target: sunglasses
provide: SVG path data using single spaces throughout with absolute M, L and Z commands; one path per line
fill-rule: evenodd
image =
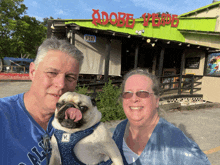
M 147 91 L 139 90 L 141 91 L 138 91 L 134 94 L 137 94 L 135 95 L 141 98 L 147 98 L 151 95 L 149 94 L 153 94 L 155 93 L 150 93 Z M 130 99 L 133 95 L 133 93 L 129 91 L 127 92 L 123 92 L 122 97 L 125 99 Z

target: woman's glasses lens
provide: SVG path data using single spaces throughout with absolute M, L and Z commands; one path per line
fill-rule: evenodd
M 146 91 L 139 91 L 135 93 L 138 97 L 143 98 L 145 98 L 149 97 L 150 93 Z M 133 95 L 133 93 L 131 92 L 124 92 L 122 96 L 124 99 L 128 99 L 132 97 Z
M 141 98 L 145 98 L 149 97 L 149 92 L 145 91 L 140 91 L 136 92 L 136 95 Z
M 133 93 L 131 92 L 124 92 L 122 96 L 123 98 L 128 99 L 132 97 L 133 95 Z

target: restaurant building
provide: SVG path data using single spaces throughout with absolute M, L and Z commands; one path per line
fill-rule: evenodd
M 152 13 L 150 20 L 145 12 L 145 18 L 132 19 L 131 14 L 121 13 L 112 13 L 108 14 L 102 11 L 94 10 L 93 19 L 48 20 L 48 38 L 55 36 L 59 38 L 65 38 L 83 52 L 85 58 L 80 74 L 85 75 L 103 75 L 106 81 L 109 75 L 118 77 L 122 76 L 131 69 L 137 67 L 146 68 L 151 72 L 161 78 L 161 82 L 172 82 L 172 88 L 176 87 L 180 96 L 182 90 L 181 88 L 186 80 L 185 75 L 193 75 L 197 84 L 194 89 L 190 89 L 190 94 L 202 96 L 204 101 L 219 102 L 220 94 L 220 76 L 220 16 L 220 2 L 218 1 L 211 4 L 176 17 L 171 15 L 170 22 L 168 18 L 169 14 L 165 14 L 162 22 L 163 14 L 159 21 Z M 107 19 L 106 14 L 110 18 L 114 17 L 114 19 Z M 174 75 L 172 77 L 165 77 L 164 76 Z M 100 16 L 100 22 L 97 20 Z M 120 19 L 122 15 L 124 19 Z M 101 18 L 105 15 L 104 19 Z

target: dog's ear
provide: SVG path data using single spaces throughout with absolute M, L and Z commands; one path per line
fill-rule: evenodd
M 96 103 L 95 98 L 91 98 L 92 105 L 95 106 L 96 106 Z

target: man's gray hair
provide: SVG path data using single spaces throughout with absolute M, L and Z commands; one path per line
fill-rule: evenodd
M 145 69 L 138 68 L 134 69 L 125 74 L 122 82 L 122 94 L 124 91 L 125 84 L 128 78 L 133 75 L 142 75 L 148 77 L 152 80 L 153 83 L 152 88 L 153 91 L 155 96 L 158 97 L 160 96 L 160 84 L 158 78 L 154 75 L 150 73 L 149 73 L 148 69 Z
M 54 37 L 47 39 L 42 43 L 38 49 L 36 58 L 34 62 L 35 66 L 36 64 L 36 68 L 37 68 L 39 64 L 44 58 L 47 54 L 48 51 L 53 50 L 58 50 L 68 54 L 70 56 L 77 60 L 79 63 L 79 68 L 81 69 L 82 64 L 83 60 L 84 57 L 82 52 L 75 47 L 75 46 L 70 44 L 67 40 L 60 40 Z

